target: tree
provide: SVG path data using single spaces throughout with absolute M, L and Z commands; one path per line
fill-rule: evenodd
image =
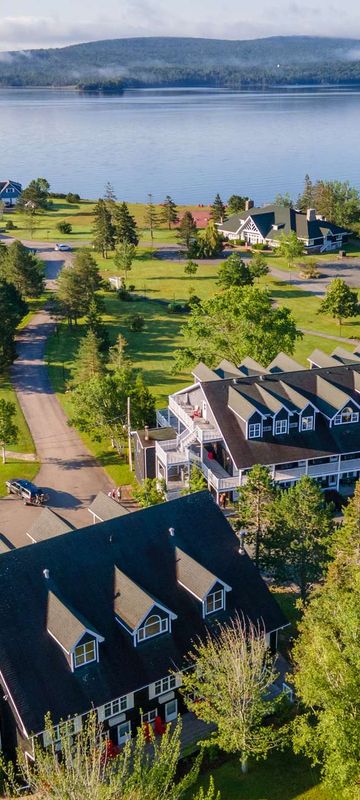
M 141 485 L 135 486 L 133 489 L 133 495 L 138 504 L 143 508 L 145 508 L 162 503 L 166 501 L 166 486 L 164 480 L 159 481 L 156 479 L 145 478 Z
M 94 299 L 96 293 L 103 285 L 102 279 L 96 262 L 90 250 L 86 248 L 81 248 L 76 253 L 71 266 L 64 265 L 57 280 L 58 290 L 58 296 L 63 315 L 67 318 L 70 326 L 74 322 L 76 326 L 78 318 L 89 312 L 90 302 Z
M 126 354 L 127 342 L 125 338 L 120 333 L 117 338 L 116 342 L 109 350 L 109 364 L 116 370 L 120 370 L 124 367 L 127 366 L 127 367 L 131 366 L 131 362 Z
M 293 581 L 299 586 L 301 597 L 304 601 L 312 585 L 321 578 L 329 559 L 329 551 L 332 528 L 332 505 L 326 503 L 322 492 L 316 481 L 304 474 L 290 489 L 279 493 L 273 506 L 272 526 L 266 539 L 267 553 L 262 560 L 279 580 Z
M 97 262 L 89 248 L 84 247 L 77 250 L 73 260 L 71 269 L 75 272 L 78 277 L 79 283 L 82 287 L 83 307 L 85 313 L 88 309 L 90 303 L 96 292 L 103 288 L 103 283 Z
M 113 214 L 113 220 L 115 228 L 115 237 L 117 244 L 126 241 L 136 247 L 139 242 L 136 223 L 134 218 L 130 213 L 127 204 L 124 202 L 119 205 L 116 205 Z
M 188 252 L 191 245 L 197 238 L 197 228 L 195 220 L 192 215 L 190 211 L 186 211 L 181 219 L 178 229 L 178 237 L 181 242 L 185 247 Z
M 239 287 L 253 284 L 253 277 L 248 264 L 244 262 L 240 255 L 236 253 L 234 253 L 227 258 L 221 265 L 219 269 L 217 284 L 223 288 L 228 289 L 232 287 Z
M 0 254 L 0 277 L 9 283 L 13 284 L 18 291 L 22 296 L 35 297 L 39 296 L 42 292 L 44 288 L 44 264 L 38 259 L 19 241 L 15 241 Z
M 71 223 L 64 221 L 60 221 L 56 226 L 59 231 L 60 232 L 64 234 L 71 234 L 72 232 L 72 227 Z
M 317 180 L 314 184 L 308 175 L 306 175 L 304 189 L 298 200 L 298 204 L 302 211 L 306 211 L 309 208 L 315 208 L 318 213 L 326 219 L 328 219 L 340 226 L 348 227 L 360 221 L 360 196 L 359 191 L 355 188 L 350 186 L 349 182 Z
M 246 206 L 246 202 L 249 198 L 244 196 L 240 196 L 235 194 L 230 196 L 228 200 L 227 206 L 227 210 L 229 214 L 235 214 L 240 213 L 245 210 Z
M 2 222 L 5 209 L 5 203 L 2 199 L 0 202 L 0 222 Z
M 50 185 L 45 178 L 38 178 L 32 180 L 29 184 L 22 192 L 16 206 L 17 210 L 24 210 L 27 206 L 33 209 L 34 213 L 47 209 Z
M 182 495 L 187 495 L 201 491 L 208 488 L 206 480 L 200 468 L 195 465 L 191 465 L 188 483 L 187 487 L 182 491 Z
M 153 245 L 154 235 L 154 230 L 157 226 L 159 222 L 159 215 L 156 207 L 153 202 L 153 197 L 150 192 L 148 195 L 148 202 L 145 207 L 144 216 L 144 220 L 145 224 L 149 230 L 150 234 L 151 242 Z
M 223 248 L 223 242 L 222 237 L 217 228 L 214 221 L 210 220 L 206 228 L 200 231 L 196 240 L 190 246 L 190 254 L 196 257 L 207 258 L 215 258 L 220 256 Z
M 221 359 L 225 358 L 238 365 L 244 357 L 250 355 L 261 363 L 267 364 L 282 350 L 289 354 L 293 352 L 296 340 L 303 335 L 298 330 L 290 310 L 284 307 L 274 308 L 269 292 L 252 287 L 241 287 L 228 290 L 202 301 L 199 305 L 193 306 L 187 322 L 180 331 L 184 339 L 183 348 L 175 352 L 176 368 L 181 369 L 203 361 L 210 367 L 215 366 Z
M 124 239 L 119 245 L 116 251 L 114 258 L 114 264 L 120 271 L 124 273 L 125 287 L 127 282 L 127 275 L 130 270 L 131 272 L 132 263 L 135 257 L 136 253 L 136 247 L 128 241 Z
M 4 465 L 6 462 L 6 446 L 9 442 L 16 443 L 18 436 L 18 428 L 14 421 L 16 414 L 16 408 L 15 404 L 4 399 L 0 399 L 0 444 L 2 451 L 2 461 Z
M 330 283 L 327 288 L 325 297 L 321 303 L 318 313 L 325 314 L 330 313 L 332 317 L 337 319 L 341 331 L 341 326 L 343 319 L 357 316 L 360 310 L 360 306 L 358 302 L 357 292 L 350 289 L 343 279 L 339 278 L 335 278 Z
M 316 764 L 320 763 L 322 767 L 322 776 L 332 796 L 339 795 L 347 800 L 358 800 L 360 796 L 360 723 L 359 635 L 360 625 L 360 484 L 358 483 L 353 497 L 345 511 L 345 520 L 337 538 L 337 552 L 334 561 L 330 564 L 325 582 L 313 592 L 299 627 L 299 635 L 293 651 L 293 659 L 295 666 L 294 680 L 296 691 L 305 713 L 297 718 L 294 725 L 294 748 L 296 753 L 302 751 Z
M 34 740 L 34 761 L 30 764 L 23 752 L 18 752 L 19 779 L 13 768 L 2 763 L 6 777 L 5 784 L 6 795 L 19 796 L 24 784 L 28 786 L 31 793 L 46 800 L 131 800 L 181 800 L 194 784 L 199 774 L 201 756 L 196 758 L 190 769 L 178 771 L 181 748 L 181 721 L 174 726 L 167 726 L 163 736 L 157 739 L 150 728 L 151 748 L 143 727 L 139 729 L 135 738 L 128 741 L 116 757 L 111 751 L 111 744 L 101 725 L 97 723 L 96 712 L 92 711 L 83 721 L 82 730 L 73 738 L 69 736 L 66 720 L 60 723 L 61 760 L 56 750 L 54 728 L 48 718 L 45 727 L 45 733 L 49 741 L 49 747 L 43 748 L 36 736 Z M 193 800 L 220 800 L 219 795 L 215 795 L 213 782 L 211 780 L 208 792 L 201 791 L 193 796 Z
M 295 259 L 303 254 L 304 246 L 302 242 L 298 239 L 295 232 L 291 230 L 291 232 L 287 234 L 284 231 L 281 235 L 279 241 L 279 245 L 277 249 L 278 254 L 286 259 L 289 269 L 292 267 Z
M 103 324 L 101 314 L 105 309 L 103 299 L 95 294 L 89 303 L 85 321 L 88 330 L 94 333 L 98 340 L 101 353 L 103 353 L 107 351 L 109 347 L 109 338 L 108 331 L 105 325 Z
M 210 208 L 210 215 L 214 222 L 222 223 L 224 218 L 225 212 L 225 207 L 218 192 L 215 197 L 214 201 Z
M 104 200 L 100 198 L 99 199 L 95 206 L 94 211 L 93 242 L 96 250 L 102 253 L 103 257 L 107 258 L 108 252 L 109 250 L 113 250 L 115 246 L 115 230 L 112 221 L 111 214 Z
M 250 272 L 254 279 L 258 279 L 268 274 L 269 272 L 269 268 L 267 264 L 266 259 L 261 252 L 257 252 L 253 254 L 249 267 Z
M 23 316 L 25 315 L 28 309 L 27 305 L 14 285 L 7 283 L 0 278 L 0 307 L 1 311 L 0 316 L 0 372 L 3 372 L 12 362 L 16 356 L 14 340 L 16 329 Z
M 292 208 L 294 206 L 293 201 L 290 196 L 289 193 L 282 194 L 279 193 L 275 196 L 274 205 L 277 206 Z
M 194 275 L 197 273 L 198 269 L 198 264 L 192 260 L 188 260 L 184 267 L 184 271 L 186 275 Z
M 145 325 L 145 319 L 143 315 L 137 312 L 128 316 L 126 319 L 126 323 L 132 332 L 140 332 L 144 329 Z
M 81 341 L 76 358 L 75 365 L 75 380 L 76 384 L 80 384 L 92 378 L 100 376 L 104 373 L 104 360 L 101 351 L 101 342 L 94 330 L 89 329 Z
M 308 208 L 312 208 L 314 205 L 314 187 L 310 177 L 307 173 L 304 179 L 304 186 L 303 193 L 299 196 L 297 204 L 301 211 L 306 212 Z
M 246 483 L 239 489 L 238 507 L 239 513 L 238 518 L 240 525 L 246 529 L 246 541 L 255 545 L 255 562 L 258 567 L 260 563 L 260 556 L 262 545 L 270 526 L 272 519 L 272 513 L 274 501 L 276 494 L 275 486 L 267 467 L 260 465 L 254 465 L 248 473 Z
M 215 723 L 216 729 L 212 736 L 204 745 L 216 744 L 227 753 L 239 753 L 243 771 L 247 769 L 247 762 L 250 756 L 257 758 L 265 757 L 270 749 L 276 742 L 276 734 L 271 724 L 263 725 L 264 721 L 274 709 L 274 705 L 268 698 L 269 689 L 276 677 L 272 658 L 267 648 L 264 633 L 260 626 L 256 626 L 236 616 L 228 625 L 220 625 L 203 641 L 197 641 L 189 655 L 189 663 L 194 668 L 184 671 L 183 676 L 182 691 L 189 709 L 199 718 L 209 723 Z
M 111 210 L 117 199 L 114 189 L 113 185 L 108 181 L 106 184 L 104 194 L 104 199 L 110 209 Z
M 167 225 L 170 231 L 172 225 L 175 225 L 178 221 L 178 211 L 176 203 L 172 199 L 169 195 L 167 195 L 163 204 L 162 209 L 160 213 L 160 221 Z

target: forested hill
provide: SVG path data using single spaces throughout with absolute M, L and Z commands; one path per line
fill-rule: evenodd
M 146 86 L 214 86 L 236 88 L 253 85 L 270 85 L 308 83 L 360 83 L 360 40 L 313 37 L 275 37 L 253 40 L 235 41 L 195 38 L 151 37 L 115 39 L 81 44 L 60 48 L 0 53 L 0 86 L 57 86 L 87 84 L 102 87 L 121 81 L 124 88 Z

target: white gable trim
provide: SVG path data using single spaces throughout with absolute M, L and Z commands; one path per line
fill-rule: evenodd
M 15 716 L 17 717 L 20 727 L 25 737 L 29 740 L 29 735 L 26 729 L 19 712 L 5 680 L 2 672 L 0 672 L 0 681 L 1 685 L 5 687 L 5 692 L 8 696 L 10 700 L 12 708 L 14 709 Z

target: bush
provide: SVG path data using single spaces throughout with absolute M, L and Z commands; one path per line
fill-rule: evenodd
M 12 230 L 17 229 L 17 226 L 13 223 L 14 222 L 10 220 L 6 222 L 5 226 L 5 230 Z
M 79 194 L 69 192 L 66 196 L 66 201 L 70 204 L 77 204 L 81 199 Z
M 267 250 L 267 245 L 264 243 L 256 243 L 252 245 L 252 250 L 262 251 Z
M 126 322 L 128 326 L 132 332 L 141 332 L 144 328 L 145 324 L 145 320 L 143 316 L 139 313 L 135 313 L 127 318 Z
M 181 313 L 189 310 L 189 305 L 185 303 L 184 304 L 178 303 L 174 301 L 174 302 L 169 303 L 167 308 L 170 313 Z
M 306 279 L 316 279 L 320 277 L 320 274 L 318 269 L 316 263 L 312 262 L 307 263 L 298 265 L 300 269 L 300 275 Z
M 61 222 L 57 223 L 56 227 L 58 231 L 64 234 L 71 234 L 72 232 L 72 226 L 69 222 L 63 221 L 59 221 Z
M 129 292 L 125 287 L 126 286 L 123 286 L 118 289 L 117 293 L 119 300 L 121 300 L 127 302 L 131 302 L 132 300 L 131 294 Z
M 134 284 L 130 284 L 129 287 L 128 286 L 130 292 L 132 292 L 136 290 L 136 288 Z

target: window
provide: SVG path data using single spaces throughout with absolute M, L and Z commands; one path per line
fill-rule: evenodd
M 359 420 L 359 413 L 354 411 L 348 407 L 343 409 L 341 413 L 336 415 L 334 419 L 334 424 L 336 425 L 350 423 L 357 423 Z
M 167 631 L 168 629 L 168 618 L 161 619 L 159 615 L 151 615 L 146 621 L 143 627 L 138 630 L 137 637 L 139 642 L 144 640 L 158 635 Z
M 55 742 L 60 742 L 64 736 L 69 737 L 74 735 L 76 731 L 75 730 L 75 720 L 68 720 L 70 721 L 63 722 L 53 727 L 53 733 L 54 735 L 52 741 Z
M 109 718 L 119 713 L 126 711 L 128 707 L 128 696 L 123 696 L 112 701 L 104 705 L 104 715 L 105 719 Z
M 152 724 L 155 720 L 155 719 L 158 715 L 157 711 L 157 707 L 141 715 L 141 722 L 143 723 L 147 723 Z
M 302 417 L 301 428 L 302 431 L 308 431 L 313 429 L 313 418 L 312 416 L 308 416 L 306 417 Z
M 176 688 L 176 675 L 170 675 L 160 680 L 156 681 L 154 686 L 155 692 L 155 697 Z
M 165 720 L 167 723 L 177 718 L 178 708 L 178 704 L 176 699 L 174 699 L 165 704 Z
M 130 721 L 126 721 L 117 726 L 117 733 L 118 745 L 122 745 L 123 744 L 131 738 L 131 725 Z
M 249 439 L 254 438 L 260 437 L 261 433 L 261 425 L 260 423 L 257 423 L 253 424 L 249 424 L 249 430 L 248 435 Z
M 285 434 L 287 433 L 287 429 L 288 423 L 286 419 L 284 420 L 276 420 L 275 423 L 275 433 L 276 435 Z
M 213 613 L 218 610 L 222 610 L 224 607 L 224 593 L 223 588 L 207 595 L 206 600 L 206 606 L 205 611 L 206 615 Z
M 85 664 L 96 660 L 96 643 L 94 639 L 83 644 L 78 645 L 75 649 L 74 654 L 74 664 L 75 668 L 79 667 Z

